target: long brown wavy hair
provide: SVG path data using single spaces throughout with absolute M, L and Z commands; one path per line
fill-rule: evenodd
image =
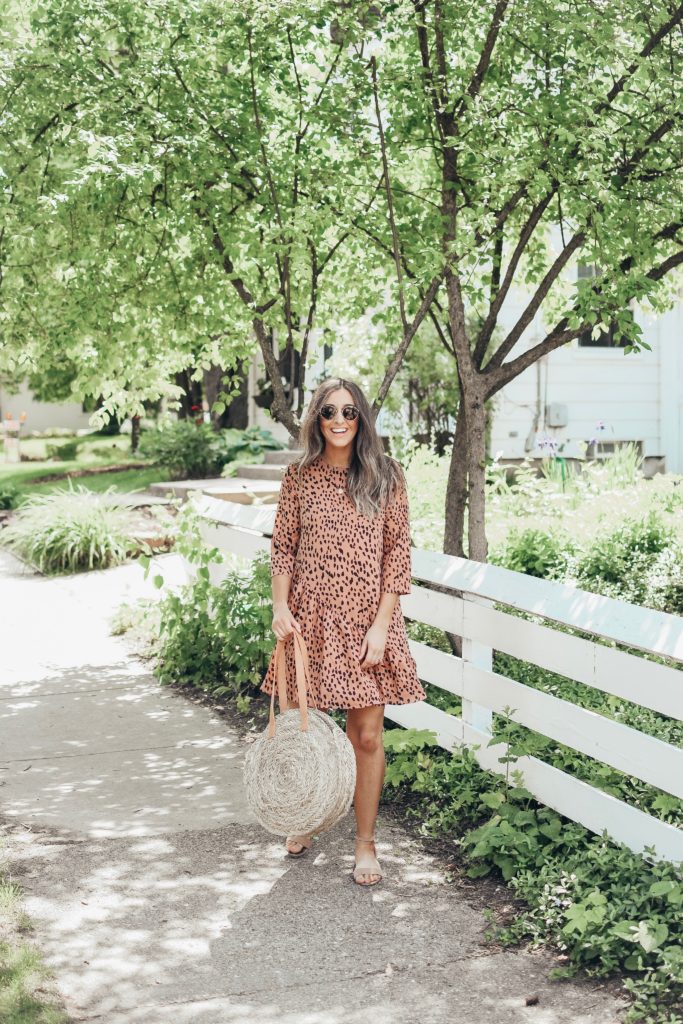
M 347 491 L 359 513 L 371 519 L 379 513 L 393 495 L 394 489 L 405 483 L 403 471 L 399 463 L 386 454 L 376 429 L 374 416 L 370 405 L 363 391 L 355 382 L 342 378 L 327 378 L 318 385 L 311 399 L 302 423 L 299 440 L 304 453 L 296 464 L 298 473 L 324 453 L 326 443 L 320 427 L 320 410 L 325 405 L 331 392 L 341 388 L 348 390 L 353 398 L 353 403 L 359 410 L 358 427 L 354 440 L 347 481 Z

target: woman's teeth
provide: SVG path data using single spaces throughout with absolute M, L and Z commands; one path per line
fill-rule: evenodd
M 332 428 L 332 432 L 341 434 L 346 432 L 346 428 Z

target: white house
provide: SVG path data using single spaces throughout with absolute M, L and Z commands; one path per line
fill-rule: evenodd
M 626 354 L 615 342 L 614 331 L 592 340 L 589 333 L 542 358 L 505 387 L 496 398 L 492 420 L 491 453 L 502 452 L 503 461 L 540 453 L 538 439 L 554 437 L 565 455 L 581 454 L 578 442 L 588 442 L 597 437 L 604 452 L 619 442 L 634 441 L 645 458 L 662 457 L 667 472 L 683 473 L 683 295 L 667 313 L 653 316 L 634 305 L 632 312 L 650 349 Z M 530 297 L 519 291 L 503 306 L 502 328 L 509 328 L 515 323 Z M 535 320 L 519 341 L 509 359 L 538 343 L 546 334 Z M 574 264 L 567 275 L 585 272 Z

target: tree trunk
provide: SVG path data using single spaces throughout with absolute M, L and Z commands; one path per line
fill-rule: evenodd
M 203 386 L 204 396 L 210 411 L 223 390 L 225 371 L 223 367 L 217 364 L 213 364 L 203 371 Z M 223 412 L 217 414 L 212 411 L 210 413 L 212 427 L 216 432 L 222 429 L 226 426 L 226 422 L 227 407 Z
M 240 390 L 239 394 L 232 399 L 225 412 L 225 421 L 224 426 L 243 430 L 248 427 L 248 363 L 241 363 L 239 375 L 239 384 Z
M 190 379 L 194 368 L 190 367 L 186 369 L 175 374 L 174 381 L 183 391 L 180 397 L 180 406 L 177 412 L 179 419 L 195 419 L 197 415 L 197 411 L 201 410 L 202 400 L 202 386 L 199 381 Z M 198 407 L 195 409 L 191 408 L 194 406 Z
M 485 528 L 485 479 L 486 457 L 486 416 L 483 395 L 479 389 L 466 384 L 462 398 L 466 404 L 468 472 L 468 557 L 473 560 L 486 562 L 488 549 Z
M 133 453 L 137 451 L 140 437 L 140 425 L 141 417 L 137 415 L 131 417 L 131 450 Z
M 445 527 L 443 547 L 444 553 L 465 558 L 464 541 L 465 512 L 467 501 L 467 468 L 468 464 L 467 453 L 468 446 L 467 437 L 467 425 L 464 401 L 461 396 L 458 406 L 455 431 L 452 445 L 446 494 Z

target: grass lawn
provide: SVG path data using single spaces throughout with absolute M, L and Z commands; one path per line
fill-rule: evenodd
M 21 441 L 21 453 L 40 460 L 17 463 L 0 463 L 0 487 L 4 484 L 16 485 L 23 493 L 44 493 L 69 487 L 65 475 L 79 470 L 100 468 L 110 465 L 137 463 L 141 467 L 76 477 L 74 481 L 91 491 L 102 492 L 113 485 L 117 492 L 128 492 L 146 489 L 151 483 L 167 479 L 168 471 L 163 468 L 152 465 L 146 460 L 131 453 L 129 436 L 107 437 L 90 435 L 78 438 L 32 438 Z M 58 461 L 47 457 L 49 445 L 60 446 L 74 442 L 78 442 L 78 450 L 73 458 Z M 51 475 L 56 480 L 37 483 L 32 481 Z
M 0 1020 L 5 1024 L 68 1024 L 70 1017 L 58 1006 L 59 998 L 54 987 L 52 974 L 42 963 L 40 952 L 27 938 L 32 927 L 21 906 L 22 895 L 18 886 L 4 877 L 0 868 Z
M 116 492 L 127 493 L 144 490 L 152 483 L 168 479 L 168 471 L 142 464 L 140 469 L 129 469 L 73 478 L 73 483 L 95 492 L 102 492 L 114 485 Z M 46 493 L 61 489 L 68 489 L 69 484 L 67 479 L 59 479 L 52 482 L 46 482 L 35 484 L 21 484 L 22 490 L 32 493 Z M 83 468 L 81 464 L 73 468 Z M 4 478 L 0 475 L 0 481 Z

